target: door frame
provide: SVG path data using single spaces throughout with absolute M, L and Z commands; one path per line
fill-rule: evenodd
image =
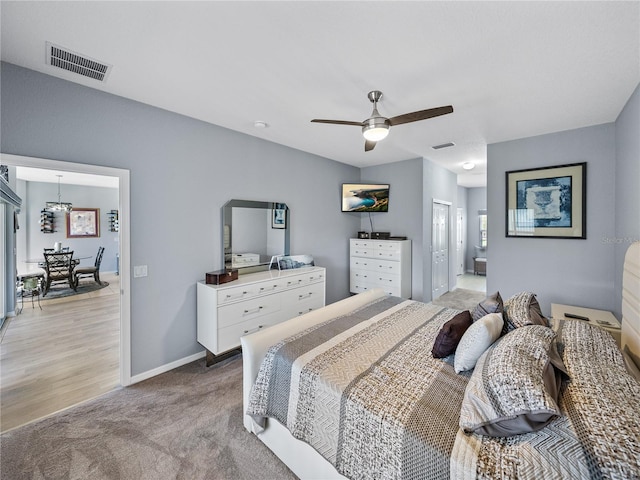
M 0 159 L 2 164 L 13 166 L 20 166 L 89 174 L 115 177 L 119 178 L 119 262 L 120 290 L 120 360 L 119 364 L 120 378 L 120 385 L 127 386 L 131 384 L 131 312 L 130 287 L 130 171 L 125 169 L 101 166 L 17 155 L 0 153 Z
M 444 205 L 448 207 L 447 220 L 447 251 L 449 252 L 447 256 L 447 278 L 448 292 L 451 287 L 451 277 L 450 273 L 451 265 L 451 211 L 453 203 L 449 201 L 441 200 L 433 198 L 431 211 L 432 215 L 431 222 L 431 241 L 430 245 L 431 255 L 431 297 L 433 301 L 434 286 L 433 282 L 434 268 L 434 261 L 433 256 L 434 252 L 433 247 L 433 211 L 436 204 Z

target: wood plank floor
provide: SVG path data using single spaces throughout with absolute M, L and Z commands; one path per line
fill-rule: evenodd
M 108 281 L 109 286 L 91 293 L 56 299 L 41 299 L 42 311 L 36 304 L 34 309 L 29 299 L 25 299 L 24 308 L 20 314 L 8 320 L 0 345 L 0 431 L 6 431 L 105 393 L 119 386 L 119 337 L 120 333 L 119 290 L 119 277 L 114 274 L 101 274 L 101 279 Z

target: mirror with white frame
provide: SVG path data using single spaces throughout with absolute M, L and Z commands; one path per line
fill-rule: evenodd
M 290 229 L 289 210 L 285 203 L 242 200 L 234 199 L 226 203 L 222 208 L 223 229 L 222 233 L 223 255 L 223 262 L 226 269 L 238 269 L 239 274 L 254 272 L 268 269 L 273 256 L 289 255 L 289 233 Z

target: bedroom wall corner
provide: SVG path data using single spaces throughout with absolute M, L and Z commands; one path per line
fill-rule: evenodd
M 422 185 L 423 167 L 421 159 L 412 159 L 393 163 L 361 168 L 360 182 L 390 183 L 390 190 L 389 213 L 371 213 L 374 231 L 388 231 L 397 236 L 405 236 L 411 241 L 412 249 L 412 299 L 421 301 L 423 293 L 422 278 L 423 255 L 422 220 L 423 213 L 422 196 Z M 371 231 L 371 226 L 368 215 L 358 214 L 345 214 L 361 216 L 360 226 L 363 231 Z
M 640 126 L 640 83 L 627 102 L 615 123 L 615 147 L 616 151 L 615 176 L 615 235 L 608 239 L 608 245 L 614 249 L 615 255 L 615 303 L 613 311 L 617 318 L 621 318 L 622 286 L 622 276 L 625 253 L 632 242 L 640 240 L 640 183 Z
M 611 123 L 488 145 L 487 201 L 488 219 L 488 261 L 491 265 L 487 278 L 487 292 L 499 291 L 505 299 L 522 290 L 536 293 L 544 314 L 549 316 L 551 302 L 615 311 L 614 274 L 614 250 L 602 240 L 615 232 L 615 133 L 614 124 Z M 505 234 L 506 202 L 505 172 L 516 170 L 574 163 L 587 162 L 587 239 L 507 238 Z
M 426 158 L 423 158 L 423 181 L 422 185 L 423 191 L 422 195 L 423 207 L 422 224 L 423 234 L 423 266 L 422 270 L 423 278 L 423 301 L 428 302 L 432 301 L 432 261 L 431 256 L 433 204 L 434 199 L 452 203 L 449 213 L 449 291 L 456 288 L 456 261 L 455 257 L 456 247 L 456 240 L 455 236 L 456 228 L 456 213 L 458 202 L 457 195 L 458 191 L 457 180 L 457 175 Z

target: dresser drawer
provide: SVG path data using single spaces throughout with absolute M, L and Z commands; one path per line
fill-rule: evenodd
M 376 263 L 379 262 L 375 259 L 369 258 L 355 257 L 351 257 L 350 262 L 350 270 L 377 270 Z
M 294 317 L 322 307 L 324 306 L 325 294 L 324 283 L 317 283 L 295 289 L 286 293 L 283 300 L 290 317 Z
M 400 286 L 400 276 L 392 274 L 384 273 L 377 273 L 373 279 L 373 282 L 383 288 L 394 288 Z
M 250 284 L 248 285 L 244 285 L 218 290 L 217 295 L 219 305 L 223 305 L 229 303 L 252 298 L 258 296 L 260 292 L 259 288 L 264 285 L 258 284 Z
M 376 259 L 371 261 L 375 271 L 380 273 L 389 274 L 394 274 L 399 275 L 401 272 L 401 266 L 400 262 L 392 260 Z
M 377 259 L 395 260 L 397 261 L 401 259 L 401 253 L 400 251 L 384 249 L 377 249 L 376 248 L 374 257 Z
M 368 240 L 352 239 L 350 243 L 351 248 L 355 247 L 367 249 L 369 249 L 373 248 L 373 242 L 372 240 Z
M 218 329 L 217 351 L 213 353 L 221 353 L 236 348 L 240 345 L 240 337 L 263 329 L 276 324 L 282 321 L 278 316 L 266 316 L 264 317 L 251 319 L 241 323 Z
M 387 251 L 391 251 L 400 252 L 401 250 L 401 245 L 399 242 L 387 241 L 381 242 L 377 241 L 379 242 L 373 242 L 373 248 L 377 250 Z
M 294 288 L 298 286 L 321 282 L 324 280 L 324 274 L 321 272 L 314 272 L 301 275 L 297 275 L 289 278 L 287 287 Z
M 363 257 L 373 257 L 374 255 L 374 249 L 369 247 L 364 247 L 354 246 L 352 245 L 350 249 L 350 255 L 352 256 Z
M 268 295 L 265 296 L 223 306 L 218 309 L 218 328 L 224 328 L 233 325 L 243 323 L 251 319 L 272 315 L 280 310 L 282 305 L 282 299 L 281 295 Z
M 352 282 L 350 288 L 350 292 L 358 294 L 359 293 L 363 293 L 368 291 L 374 288 L 376 288 L 377 287 L 373 285 L 368 283 L 362 282 Z
M 376 272 L 364 270 L 358 270 L 352 269 L 350 272 L 350 283 L 372 283 L 378 275 Z

